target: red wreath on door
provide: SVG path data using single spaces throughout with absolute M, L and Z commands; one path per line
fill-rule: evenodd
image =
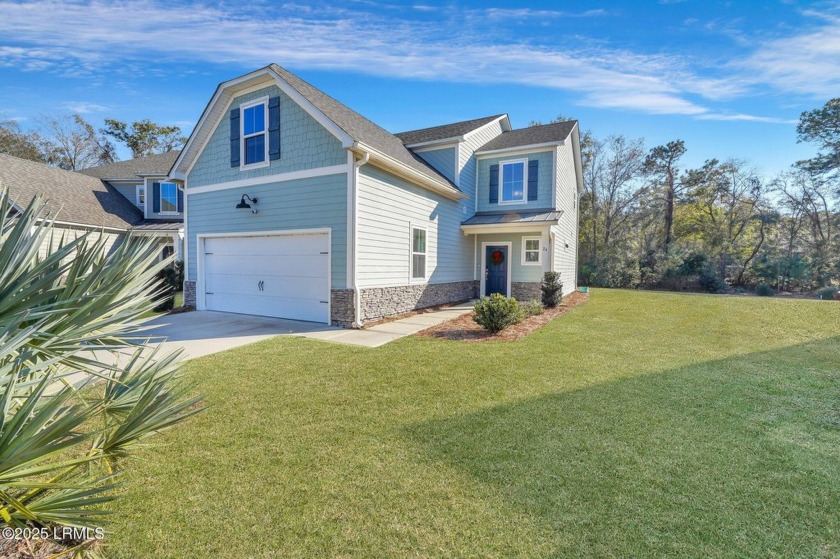
M 504 260 L 504 254 L 503 252 L 499 250 L 495 250 L 495 251 L 491 253 L 491 262 L 495 265 L 500 265 Z

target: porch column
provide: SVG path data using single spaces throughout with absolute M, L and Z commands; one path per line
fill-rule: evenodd
M 542 253 L 541 258 L 542 266 L 542 272 L 544 273 L 552 269 L 553 261 L 553 248 L 550 242 L 550 229 L 548 228 L 542 232 L 540 246 Z

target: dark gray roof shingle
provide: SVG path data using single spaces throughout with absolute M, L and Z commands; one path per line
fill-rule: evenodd
M 429 142 L 456 137 L 462 136 L 501 117 L 506 116 L 503 114 L 500 114 L 464 121 L 397 133 L 394 134 L 407 145 Z
M 454 190 L 459 190 L 448 179 L 419 157 L 405 147 L 401 140 L 389 132 L 278 65 L 272 64 L 270 68 L 352 138 L 377 150 L 429 178 L 448 185 Z
M 512 148 L 530 145 L 557 142 L 564 140 L 569 136 L 577 124 L 575 120 L 551 124 L 535 126 L 504 132 L 475 151 L 480 152 Z
M 480 212 L 463 222 L 462 225 L 489 225 L 511 223 L 524 223 L 557 222 L 562 215 L 563 211 L 557 211 L 550 209 L 537 209 L 526 211 L 504 211 Z
M 47 199 L 51 215 L 60 221 L 102 227 L 126 229 L 142 221 L 142 213 L 110 184 L 97 178 L 74 172 L 52 168 L 44 164 L 0 154 L 0 181 L 9 191 L 12 202 L 21 207 L 27 206 L 35 196 L 42 195 Z
M 180 150 L 172 150 L 166 153 L 107 164 L 78 171 L 83 174 L 104 179 L 135 179 L 142 175 L 155 175 L 166 176 L 180 153 Z

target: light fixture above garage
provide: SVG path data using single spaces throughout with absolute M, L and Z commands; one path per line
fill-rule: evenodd
M 252 204 L 256 205 L 259 199 L 255 198 L 251 198 L 248 194 L 243 194 L 240 201 L 236 206 L 235 209 L 250 209 L 253 214 L 255 214 L 259 211 L 251 205 Z M 246 199 L 251 202 L 251 204 L 247 203 Z

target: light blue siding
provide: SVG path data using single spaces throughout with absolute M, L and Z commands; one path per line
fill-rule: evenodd
M 469 198 L 461 203 L 468 205 L 470 216 L 474 213 L 476 206 L 476 172 L 477 162 L 474 152 L 488 142 L 502 133 L 501 124 L 497 121 L 470 134 L 459 146 L 459 162 L 460 168 L 459 187 Z
M 136 185 L 142 183 L 138 179 L 138 182 L 133 184 L 121 183 L 111 181 L 110 184 L 119 192 L 133 204 L 136 206 Z
M 522 210 L 530 208 L 550 208 L 553 203 L 552 199 L 554 186 L 553 151 L 545 151 L 523 155 L 505 155 L 497 157 L 479 159 L 477 164 L 478 170 L 478 211 L 503 211 Z M 526 159 L 530 160 L 537 159 L 539 164 L 538 198 L 533 201 L 515 204 L 489 204 L 489 169 L 491 165 L 513 159 Z M 500 185 L 500 201 L 501 199 L 501 183 Z
M 482 261 L 482 243 L 498 243 L 511 242 L 511 282 L 541 282 L 543 274 L 542 266 L 522 266 L 522 237 L 541 237 L 540 233 L 500 233 L 498 234 L 479 234 L 477 240 L 475 258 L 477 277 L 481 277 L 485 271 L 481 269 Z M 542 257 L 547 258 L 547 254 L 545 252 Z
M 187 240 L 188 261 L 187 280 L 197 280 L 196 255 L 197 235 L 209 233 L 231 233 L 331 227 L 331 261 L 332 289 L 346 288 L 347 234 L 347 173 L 331 175 L 254 186 L 188 195 Z M 249 210 L 234 209 L 242 195 L 246 193 L 259 201 L 257 205 L 259 212 L 253 215 Z
M 457 160 L 457 148 L 453 147 L 419 152 L 416 154 L 419 156 L 447 178 L 454 183 L 456 182 L 455 171 Z
M 347 160 L 346 152 L 337 139 L 276 86 L 271 86 L 235 98 L 197 160 L 188 177 L 188 188 L 237 180 L 328 166 L 344 164 Z M 249 101 L 266 96 L 272 97 L 280 95 L 281 125 L 281 134 L 280 159 L 272 160 L 269 166 L 245 171 L 230 166 L 230 111 Z
M 370 165 L 360 167 L 357 185 L 358 194 L 357 253 L 359 287 L 378 287 L 408 285 L 410 281 L 410 235 L 412 226 L 421 226 L 427 228 L 427 280 L 429 284 L 473 280 L 471 255 L 473 240 L 460 232 L 460 223 L 466 218 L 459 203 L 442 197 L 428 190 L 421 188 Z

